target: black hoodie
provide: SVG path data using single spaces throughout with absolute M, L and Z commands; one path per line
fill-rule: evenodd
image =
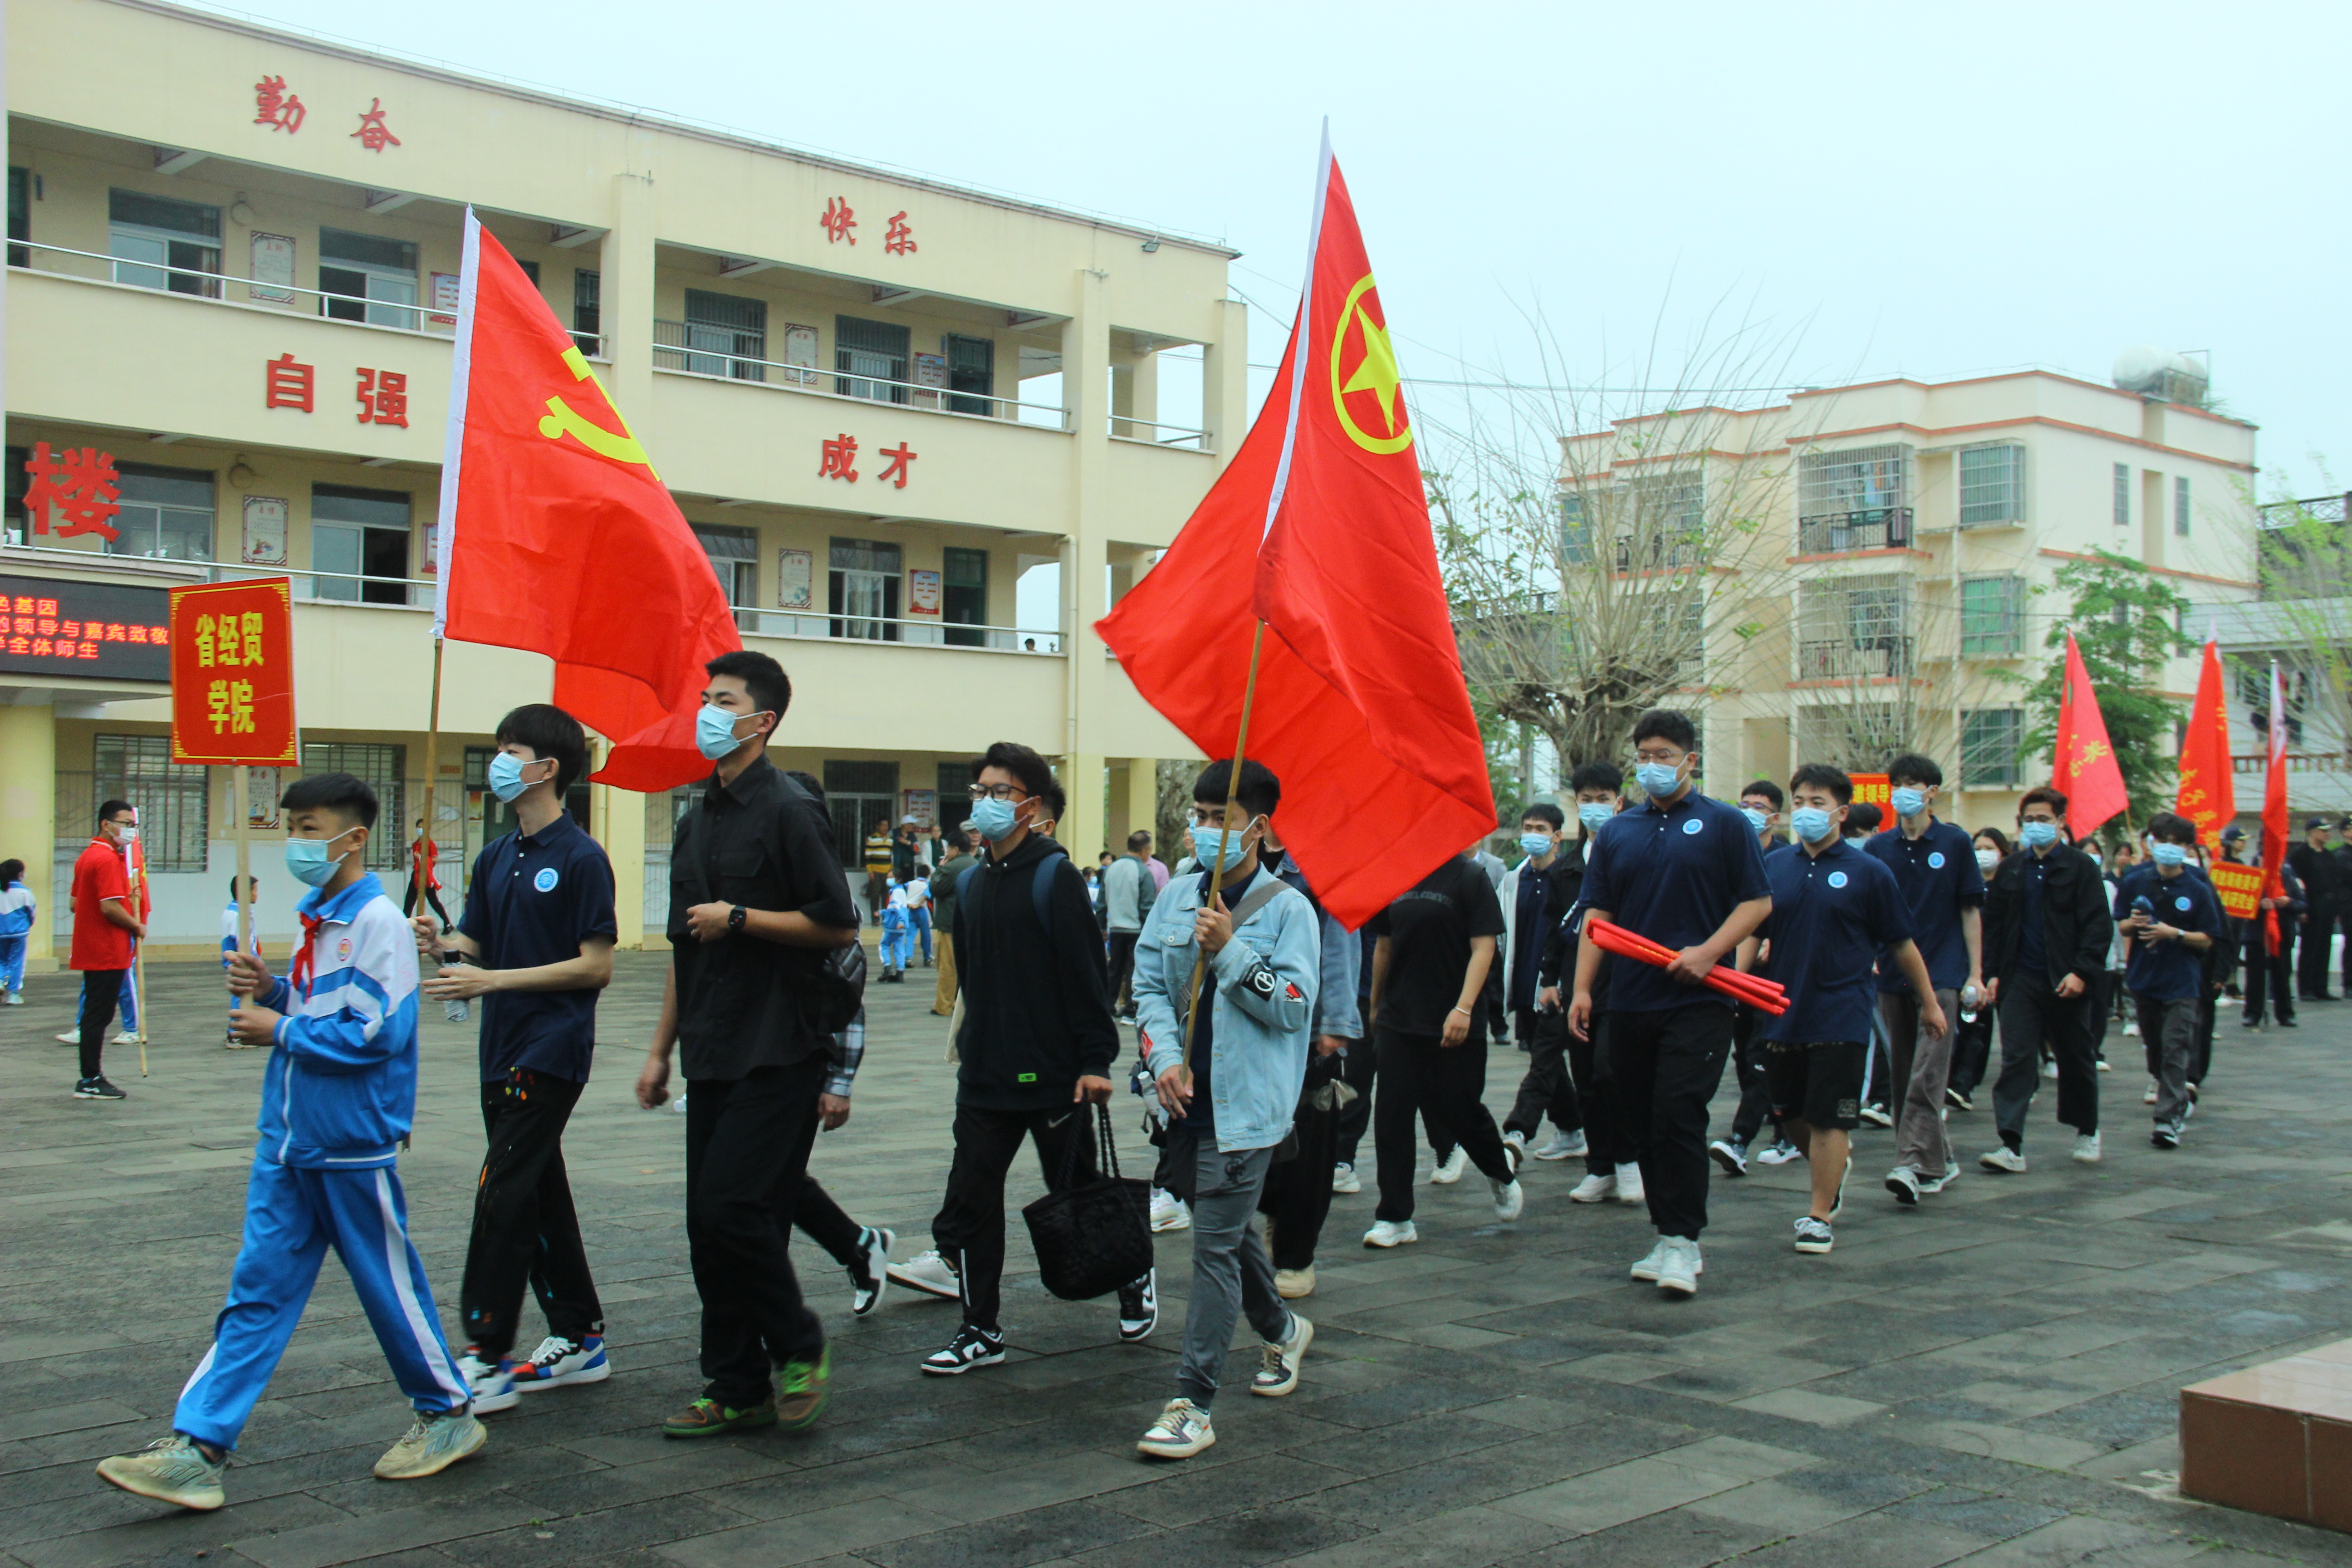
M 979 1109 L 1015 1110 L 1067 1106 L 1080 1076 L 1108 1077 L 1118 1054 L 1119 1038 L 1112 1013 L 1104 948 L 1084 879 L 1054 839 L 1033 834 L 1001 860 L 993 853 L 965 879 L 955 902 L 953 941 L 966 1016 L 957 1041 L 960 1058 L 958 1102 Z M 1051 930 L 1041 924 L 1032 882 L 1037 875 L 1052 876 L 1047 901 Z

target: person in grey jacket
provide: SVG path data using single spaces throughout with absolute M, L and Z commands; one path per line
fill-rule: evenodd
M 1102 874 L 1108 963 L 1108 981 L 1115 1016 L 1130 1019 L 1136 1015 L 1130 990 L 1136 943 L 1145 920 L 1157 895 L 1157 888 L 1146 863 L 1151 840 L 1150 832 L 1139 830 L 1128 836 L 1128 854 L 1112 861 Z
M 1194 842 L 1207 866 L 1225 868 L 1215 904 L 1208 900 L 1209 869 L 1174 879 L 1158 900 L 1138 943 L 1135 991 L 1147 1063 L 1170 1122 L 1167 1168 L 1192 1176 L 1193 1264 L 1177 1394 L 1137 1445 L 1139 1453 L 1154 1458 L 1188 1458 L 1215 1442 L 1209 1415 L 1238 1316 L 1245 1312 L 1265 1342 L 1251 1393 L 1277 1397 L 1294 1390 L 1313 1326 L 1286 1307 L 1276 1289 L 1271 1260 L 1250 1223 L 1276 1149 L 1287 1137 L 1306 1070 L 1318 987 L 1321 942 L 1317 913 L 1305 896 L 1263 869 L 1256 849 L 1280 795 L 1279 781 L 1260 763 L 1243 763 L 1236 788 L 1233 765 L 1221 760 L 1196 780 L 1192 813 Z M 1207 973 L 1187 1050 L 1184 1015 L 1197 954 L 1207 954 Z

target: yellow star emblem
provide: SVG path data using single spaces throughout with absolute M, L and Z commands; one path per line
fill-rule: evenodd
M 1352 286 L 1339 310 L 1329 346 L 1330 396 L 1339 425 L 1349 438 L 1369 452 L 1384 455 L 1403 451 L 1412 445 L 1412 434 L 1400 392 L 1402 377 L 1390 332 L 1373 315 L 1375 282 L 1369 272 Z M 1360 426 L 1347 405 L 1349 395 L 1371 392 L 1381 408 L 1384 430 L 1377 435 Z M 1362 349 L 1352 372 L 1343 370 L 1343 358 L 1353 342 Z M 1350 331 L 1360 322 L 1360 332 Z
M 1360 325 L 1364 354 L 1356 371 L 1341 389 L 1343 395 L 1370 390 L 1378 397 L 1390 433 L 1395 429 L 1395 405 L 1401 376 L 1389 331 L 1359 310 L 1356 319 Z

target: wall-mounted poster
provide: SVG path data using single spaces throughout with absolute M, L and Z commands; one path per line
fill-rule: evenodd
M 940 405 L 940 393 L 948 384 L 947 361 L 943 354 L 916 353 L 913 356 L 913 378 L 918 389 L 912 394 L 912 406 L 937 409 Z
M 461 275 L 436 271 L 431 274 L 431 300 L 436 312 L 427 316 L 426 321 L 434 327 L 454 328 L 460 301 Z
M 814 326 L 788 323 L 784 330 L 784 363 L 789 366 L 810 367 L 804 370 L 789 370 L 784 374 L 787 383 L 795 382 L 803 385 L 816 385 L 818 378 L 814 368 L 818 364 L 818 330 Z
M 246 807 L 248 828 L 276 829 L 279 826 L 278 805 L 281 794 L 278 782 L 280 769 L 257 765 L 248 770 L 248 791 Z M 234 788 L 234 773 L 229 772 L 230 788 Z
M 250 234 L 250 278 L 254 280 L 248 289 L 248 299 L 256 302 L 290 303 L 295 298 L 292 289 L 296 269 L 297 241 L 293 237 L 255 231 Z
M 937 792 L 930 789 L 908 788 L 901 791 L 904 803 L 901 816 L 910 816 L 915 818 L 919 826 L 928 828 L 935 824 Z
M 285 498 L 247 495 L 243 500 L 243 538 L 240 560 L 247 565 L 287 565 L 287 553 L 289 503 Z
M 777 583 L 778 608 L 789 610 L 805 610 L 813 608 L 813 551 L 781 548 L 778 552 Z
M 941 573 L 924 569 L 908 572 L 908 613 L 909 616 L 939 616 L 941 605 Z

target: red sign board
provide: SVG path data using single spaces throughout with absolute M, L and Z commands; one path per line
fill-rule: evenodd
M 170 635 L 173 762 L 189 764 L 293 765 L 297 760 L 289 579 L 279 578 L 175 588 L 171 591 Z
M 2208 865 L 2208 874 L 2225 914 L 2233 919 L 2253 919 L 2258 913 L 2265 873 L 2260 868 L 2216 859 Z
M 1883 827 L 1894 826 L 1891 801 L 1891 783 L 1889 774 L 1855 773 L 1849 775 L 1853 787 L 1853 803 L 1868 803 L 1879 806 L 1884 814 Z

